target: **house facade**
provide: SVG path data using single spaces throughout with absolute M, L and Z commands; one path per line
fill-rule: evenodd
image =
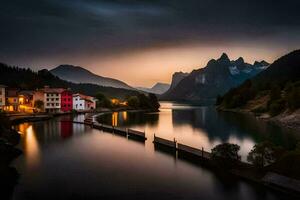
M 61 111 L 64 112 L 71 112 L 73 108 L 73 97 L 72 92 L 68 89 L 63 91 L 62 90 L 61 97 Z
M 4 110 L 6 111 L 13 112 L 17 112 L 19 108 L 19 100 L 18 95 L 19 89 L 13 88 L 7 88 L 5 91 L 5 103 Z
M 22 91 L 18 92 L 18 97 L 19 105 L 19 109 L 18 107 L 19 112 L 23 112 L 32 113 L 34 112 L 33 101 L 33 91 L 32 91 L 24 90 L 26 91 Z
M 0 85 L 0 110 L 3 110 L 5 105 L 6 99 L 5 94 L 6 86 L 2 85 Z
M 73 95 L 73 109 L 78 111 L 82 110 L 80 111 L 88 110 L 92 110 L 96 108 L 96 99 L 95 101 L 94 97 L 89 96 L 77 93 Z
M 61 88 L 50 88 L 47 86 L 45 86 L 44 91 L 44 108 L 46 112 L 53 113 L 57 113 L 61 111 L 61 93 L 65 90 Z

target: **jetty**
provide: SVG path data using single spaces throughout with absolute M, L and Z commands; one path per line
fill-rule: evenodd
M 157 137 L 154 133 L 154 138 L 153 143 L 157 145 L 163 146 L 174 150 L 184 154 L 200 158 L 207 160 L 210 160 L 211 158 L 211 153 L 203 150 L 205 149 L 199 149 L 182 144 L 177 142 L 175 138 L 173 140 L 169 140 L 159 137 Z
M 206 151 L 203 150 L 205 149 L 199 149 L 192 147 L 179 143 L 177 145 L 177 150 L 180 152 L 186 153 L 203 159 L 210 160 L 211 156 L 211 153 L 210 153 Z
M 147 140 L 147 138 L 145 132 L 135 130 L 127 128 L 118 127 L 105 124 L 101 124 L 97 122 L 96 121 L 94 116 L 91 116 L 87 118 L 82 122 L 76 121 L 60 121 L 63 122 L 69 122 L 87 125 L 92 127 L 93 128 L 104 131 L 121 135 L 135 139 L 141 140 L 143 141 Z
M 145 135 L 145 132 L 143 132 L 131 129 L 127 129 L 127 133 L 129 137 L 136 137 L 138 139 L 142 139 L 146 140 L 147 139 Z
M 177 144 L 177 140 L 176 142 L 175 137 L 173 141 L 165 139 L 158 137 L 154 134 L 154 139 L 153 143 L 159 145 L 166 146 L 164 147 L 172 148 L 176 150 L 177 146 L 176 146 Z

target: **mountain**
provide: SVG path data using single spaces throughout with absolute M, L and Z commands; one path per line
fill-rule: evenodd
M 223 96 L 218 98 L 217 101 L 218 108 L 222 110 L 229 110 L 234 109 L 235 111 L 252 112 L 259 116 L 264 116 L 264 118 L 272 118 L 275 122 L 291 128 L 300 130 L 300 85 L 300 50 L 296 50 L 278 59 L 265 70 L 239 86 L 230 90 Z
M 53 87 L 57 87 L 70 88 L 75 93 L 80 93 L 88 95 L 94 96 L 98 93 L 101 93 L 108 97 L 113 98 L 120 98 L 124 99 L 127 96 L 131 96 L 140 94 L 137 91 L 120 88 L 109 87 L 105 87 L 94 84 L 86 83 L 78 83 L 78 84 L 63 80 L 55 76 L 46 69 L 35 72 L 29 69 L 22 68 L 9 66 L 0 62 L 0 84 L 3 84 L 9 87 L 14 87 L 26 90 L 33 90 L 37 88 L 42 88 L 46 85 Z
M 171 84 L 170 89 L 172 89 L 177 86 L 178 83 L 183 79 L 189 75 L 189 73 L 179 72 L 175 72 L 172 76 L 172 80 Z
M 96 84 L 101 86 L 119 88 L 130 89 L 134 89 L 122 81 L 121 81 L 111 78 L 103 77 L 95 74 L 83 68 L 78 66 L 68 65 L 61 65 L 49 71 L 52 73 L 52 74 L 64 80 L 70 81 L 74 83 L 87 83 Z
M 170 84 L 162 83 L 156 83 L 152 88 L 138 87 L 136 89 L 143 91 L 148 93 L 161 94 L 165 93 L 170 87 Z
M 192 101 L 196 101 L 199 103 L 208 104 L 212 104 L 215 100 L 218 95 L 223 94 L 233 87 L 237 86 L 247 79 L 251 78 L 262 71 L 266 69 L 269 64 L 265 61 L 257 62 L 257 61 L 252 65 L 243 61 L 245 60 L 241 57 L 236 60 L 231 61 L 224 52 L 218 60 L 212 59 L 207 63 L 206 67 L 194 70 L 180 81 L 172 88 L 165 93 L 159 97 L 163 100 Z
M 288 53 L 290 54 L 285 55 L 278 59 L 265 70 L 253 78 L 253 83 L 261 87 L 268 85 L 279 84 L 277 85 L 283 86 L 288 82 L 292 82 L 299 81 L 300 77 L 300 50 L 295 50 L 295 51 Z

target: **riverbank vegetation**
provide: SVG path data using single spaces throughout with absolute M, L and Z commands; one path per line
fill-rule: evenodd
M 238 175 L 248 179 L 260 181 L 266 173 L 271 172 L 286 176 L 290 178 L 296 179 L 300 180 L 300 173 L 299 169 L 300 163 L 300 143 L 294 148 L 290 150 L 287 150 L 268 141 L 264 141 L 255 145 L 249 153 L 247 157 L 248 164 L 241 162 L 241 157 L 239 154 L 240 147 L 238 145 L 226 143 L 218 145 L 212 149 L 212 161 L 214 165 L 218 168 L 226 169 L 231 171 Z
M 97 102 L 97 107 L 100 108 L 116 109 L 137 110 L 145 110 L 158 111 L 160 105 L 157 98 L 155 94 L 150 93 L 148 94 L 140 93 L 136 95 L 128 96 L 127 96 L 123 99 L 118 99 L 114 98 L 110 99 L 102 93 L 98 93 L 96 96 Z
M 7 117 L 0 113 L 0 184 L 1 198 L 8 199 L 9 199 L 13 191 L 14 186 L 17 182 L 19 176 L 15 168 L 11 167 L 10 163 L 21 154 L 21 150 L 18 149 L 14 147 L 14 146 L 18 144 L 20 139 L 20 135 L 16 131 L 11 129 L 11 124 Z

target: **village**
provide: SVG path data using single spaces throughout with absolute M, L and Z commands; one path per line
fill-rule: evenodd
M 48 86 L 44 86 L 44 88 L 33 90 L 23 90 L 16 88 L 11 88 L 4 85 L 0 85 L 0 111 L 8 113 L 50 113 L 55 114 L 66 113 L 70 113 L 73 111 L 84 112 L 93 111 L 96 107 L 96 98 L 94 97 L 78 93 L 74 93 L 68 88 L 52 88 Z

